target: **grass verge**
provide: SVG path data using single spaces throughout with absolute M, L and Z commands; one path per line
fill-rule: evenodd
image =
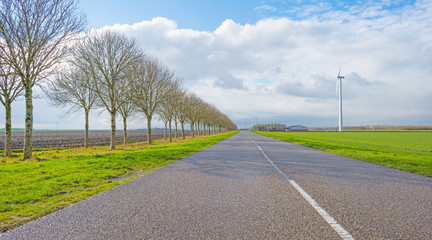
M 432 177 L 432 152 L 415 150 L 394 148 L 387 146 L 381 146 L 368 144 L 364 141 L 360 142 L 355 142 L 355 140 L 346 138 L 344 141 L 335 141 L 334 139 L 316 138 L 311 137 L 308 133 L 302 134 L 298 134 L 266 132 L 254 132 L 269 137 L 321 150 L 343 156 L 389 167 L 425 176 Z
M 128 146 L 118 146 L 117 150 L 110 151 L 108 147 L 76 148 L 35 149 L 33 159 L 29 161 L 23 161 L 16 158 L 0 158 L 0 233 L 14 228 L 99 193 L 131 180 L 141 175 L 165 166 L 236 134 L 238 132 L 233 132 L 211 136 L 184 140 L 176 139 L 172 144 L 165 141 L 155 141 L 154 145 L 148 146 L 143 143 L 135 143 Z

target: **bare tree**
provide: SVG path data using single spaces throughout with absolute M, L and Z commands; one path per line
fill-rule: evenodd
M 111 132 L 110 149 L 115 149 L 116 115 L 119 109 L 127 99 L 123 97 L 130 90 L 125 87 L 124 81 L 127 81 L 127 77 L 129 73 L 128 67 L 143 59 L 143 52 L 138 46 L 135 40 L 128 38 L 121 34 L 110 31 L 104 32 L 97 32 L 89 36 L 78 48 L 77 52 L 79 57 L 76 62 L 77 66 L 82 67 L 88 67 L 94 81 L 94 89 L 100 100 L 100 105 L 106 108 L 110 115 L 111 119 Z
M 36 83 L 48 75 L 50 69 L 59 62 L 68 53 L 67 42 L 71 40 L 73 36 L 73 32 L 82 31 L 85 25 L 85 16 L 81 14 L 77 14 L 77 5 L 75 0 L 0 0 L 0 37 L 4 41 L 0 46 L 0 55 L 8 65 L 12 67 L 14 71 L 19 77 L 24 88 L 24 93 L 26 104 L 24 149 L 23 154 L 24 159 L 29 159 L 32 155 L 33 104 L 33 88 Z
M 168 124 L 169 122 L 169 134 L 170 142 L 172 141 L 171 134 L 171 122 L 174 115 L 173 114 L 173 109 L 169 102 L 169 97 L 165 97 L 161 102 L 157 110 L 157 113 L 160 117 L 160 121 L 161 119 L 164 124 L 164 140 L 168 139 L 167 138 Z
M 198 113 L 200 104 L 203 103 L 203 100 L 193 93 L 188 93 L 185 98 L 184 104 L 186 105 L 184 109 L 185 114 L 187 117 L 190 124 L 191 132 L 191 137 L 195 137 L 196 132 L 197 128 L 195 126 L 198 120 Z
M 166 134 L 167 124 L 168 122 L 168 130 L 169 142 L 172 142 L 172 122 L 175 118 L 176 114 L 176 110 L 178 102 L 179 97 L 177 89 L 173 89 L 173 91 L 169 92 L 162 100 L 157 111 L 163 121 L 165 125 L 165 130 L 164 139 L 166 139 Z
M 159 119 L 163 122 L 164 126 L 164 132 L 163 139 L 166 140 L 167 138 L 168 119 L 160 110 L 158 111 L 157 112 L 158 116 L 159 114 Z
M 186 118 L 182 112 L 182 105 L 183 107 L 184 103 L 183 104 L 185 92 L 183 89 L 179 88 L 174 93 L 174 98 L 172 103 L 174 106 L 174 118 L 175 128 L 174 137 L 176 138 L 179 136 L 177 135 L 178 129 L 178 123 L 180 123 L 181 117 Z
M 97 96 L 94 90 L 93 81 L 90 75 L 81 68 L 75 66 L 71 66 L 68 68 L 63 70 L 50 85 L 46 93 L 51 102 L 54 106 L 61 107 L 71 106 L 65 114 L 69 114 L 77 111 L 84 110 L 85 118 L 85 130 L 84 145 L 87 149 L 89 145 L 89 115 L 90 111 L 94 106 Z
M 133 90 L 134 88 L 134 101 L 138 111 L 144 114 L 147 120 L 147 141 L 149 145 L 152 143 L 151 134 L 151 122 L 153 117 L 162 101 L 168 93 L 178 88 L 179 83 L 173 80 L 173 73 L 166 67 L 159 63 L 159 62 L 155 57 L 149 56 L 141 62 L 141 64 L 136 68 L 140 71 L 135 80 Z
M 126 92 L 127 95 L 123 96 L 128 98 L 128 99 L 124 101 L 122 105 L 119 107 L 118 111 L 122 117 L 123 121 L 123 144 L 126 145 L 128 144 L 127 135 L 127 119 L 133 115 L 136 111 L 136 108 L 134 104 L 131 100 L 131 95 L 127 93 Z
M 137 64 L 133 64 L 129 65 L 129 72 L 127 75 L 126 81 L 121 82 L 124 85 L 120 86 L 125 89 L 124 94 L 119 97 L 124 98 L 123 103 L 119 108 L 119 112 L 123 119 L 123 144 L 126 145 L 128 144 L 127 135 L 127 119 L 132 116 L 136 113 L 136 109 L 135 104 L 133 101 L 133 83 L 135 75 L 133 72 L 135 71 L 135 65 Z
M 207 103 L 205 107 L 204 114 L 202 123 L 203 125 L 203 129 L 204 135 L 208 135 L 212 134 L 211 128 L 212 130 L 212 125 L 217 121 L 220 116 L 220 112 L 212 105 L 208 104 Z
M 0 102 L 4 105 L 5 109 L 5 141 L 4 156 L 12 156 L 12 134 L 11 111 L 11 104 L 17 97 L 21 95 L 23 88 L 22 83 L 18 77 L 13 71 L 10 66 L 9 66 L 3 62 L 2 58 L 0 58 Z
M 137 73 L 135 70 L 136 70 L 136 66 L 139 61 L 140 63 L 140 60 L 137 61 L 129 65 L 127 70 L 126 70 L 128 73 L 125 80 L 121 82 L 122 86 L 119 86 L 124 89 L 123 95 L 122 95 L 118 97 L 123 98 L 122 104 L 119 108 L 118 111 L 122 117 L 123 123 L 123 144 L 126 145 L 128 144 L 127 135 L 127 119 L 133 116 L 136 112 L 136 107 L 133 101 L 133 83 Z
M 178 105 L 176 109 L 176 117 L 179 122 L 181 126 L 182 135 L 182 139 L 185 139 L 185 131 L 184 126 L 188 119 L 187 114 L 188 106 L 187 101 L 188 93 L 184 90 L 180 89 L 177 91 L 178 97 Z
M 200 122 L 202 127 L 202 131 L 203 135 L 207 135 L 207 131 L 206 127 L 207 127 L 212 118 L 217 118 L 218 114 L 213 111 L 213 107 L 210 104 L 206 103 L 202 105 L 200 112 Z

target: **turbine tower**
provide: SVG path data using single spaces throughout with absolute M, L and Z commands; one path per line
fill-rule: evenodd
M 343 125 L 342 108 L 342 80 L 345 77 L 340 75 L 341 71 L 341 67 L 340 69 L 337 78 L 337 83 L 336 94 L 338 94 L 339 96 L 339 132 L 343 132 Z M 338 93 L 339 90 L 339 94 Z

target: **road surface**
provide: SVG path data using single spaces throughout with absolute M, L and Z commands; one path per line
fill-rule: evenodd
M 339 156 L 246 132 L 242 132 L 228 139 L 163 168 L 112 189 L 1 235 L 0 239 L 432 239 L 432 179 Z

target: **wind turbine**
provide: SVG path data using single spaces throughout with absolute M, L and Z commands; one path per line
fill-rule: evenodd
M 342 132 L 343 130 L 343 126 L 342 109 L 342 80 L 345 77 L 340 75 L 341 71 L 341 67 L 340 69 L 337 77 L 337 81 L 336 96 L 338 93 L 338 89 L 339 91 L 339 132 Z

